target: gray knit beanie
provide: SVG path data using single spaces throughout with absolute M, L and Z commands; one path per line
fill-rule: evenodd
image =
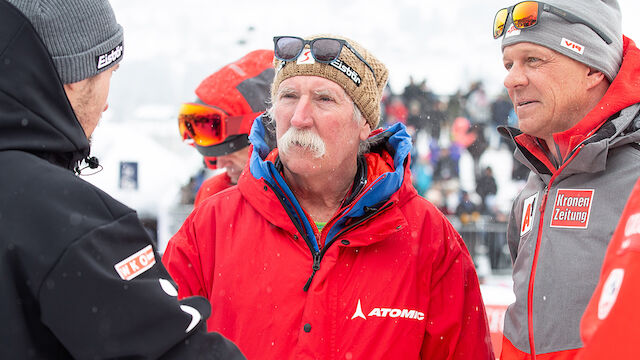
M 623 43 L 621 25 L 621 13 L 617 0 L 545 0 L 545 3 L 556 7 L 580 18 L 597 28 L 612 40 L 612 44 L 607 44 L 600 36 L 589 27 L 580 23 L 571 23 L 559 16 L 546 11 L 541 11 L 537 24 L 531 28 L 517 29 L 512 26 L 511 14 L 506 23 L 502 43 L 502 51 L 507 46 L 522 42 L 529 42 L 546 47 L 602 72 L 612 82 L 619 70 L 622 62 Z
M 122 59 L 123 51 L 123 28 L 117 23 L 113 10 L 107 0 L 7 0 L 22 12 L 30 21 L 46 46 L 63 83 L 67 84 L 83 80 L 92 77 L 116 64 Z

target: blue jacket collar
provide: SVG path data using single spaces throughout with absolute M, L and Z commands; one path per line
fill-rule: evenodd
M 388 201 L 391 196 L 400 189 L 404 181 L 405 168 L 412 145 L 411 138 L 403 124 L 398 123 L 368 138 L 373 144 L 371 151 L 376 152 L 386 151 L 392 155 L 394 164 L 394 170 L 380 174 L 372 183 L 367 185 L 362 195 L 356 198 L 356 202 L 347 206 L 347 211 L 343 213 L 329 231 L 327 238 L 327 244 L 342 230 L 347 219 L 360 217 L 365 215 L 365 209 Z M 263 179 L 269 183 L 274 190 L 283 192 L 277 195 L 286 197 L 286 202 L 295 218 L 304 228 L 316 251 L 318 251 L 318 247 L 313 230 L 300 205 L 273 162 L 266 159 L 271 150 L 266 142 L 267 132 L 263 124 L 261 115 L 253 123 L 249 138 L 254 147 L 250 159 L 250 173 L 256 179 Z

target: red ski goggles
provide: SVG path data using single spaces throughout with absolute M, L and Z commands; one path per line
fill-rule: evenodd
M 311 55 L 315 60 L 321 63 L 330 63 L 338 58 L 343 47 L 347 47 L 356 57 L 368 67 L 376 80 L 375 71 L 359 52 L 349 44 L 346 40 L 331 38 L 318 38 L 311 40 L 306 40 L 299 37 L 289 36 L 277 36 L 273 38 L 274 44 L 274 53 L 276 58 L 283 61 L 294 61 L 302 54 L 305 47 L 308 43 Z
M 185 103 L 181 106 L 178 118 L 180 134 L 185 141 L 191 139 L 197 146 L 210 146 L 220 144 L 230 135 L 248 134 L 253 119 L 258 114 L 250 114 L 232 117 L 222 110 L 211 106 L 195 103 Z
M 562 18 L 571 23 L 580 23 L 590 28 L 608 44 L 612 43 L 611 39 L 599 29 L 595 26 L 587 21 L 575 15 L 556 7 L 542 2 L 534 1 L 523 1 L 513 6 L 499 10 L 495 15 L 493 27 L 493 35 L 496 40 L 505 33 L 505 28 L 510 12 L 511 14 L 514 27 L 518 29 L 523 29 L 530 28 L 536 25 L 543 11 L 549 12 Z

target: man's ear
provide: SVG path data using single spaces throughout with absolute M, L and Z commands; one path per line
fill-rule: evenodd
M 587 88 L 588 90 L 592 89 L 596 87 L 605 81 L 608 85 L 608 80 L 604 74 L 600 71 L 595 69 L 589 69 L 589 71 L 587 75 Z
M 64 90 L 68 92 L 71 91 L 78 91 L 83 89 L 90 84 L 93 78 L 87 78 L 73 83 L 63 84 Z
M 370 124 L 363 118 L 364 122 L 365 123 L 361 125 L 360 134 L 360 140 L 363 141 L 367 140 L 372 130 Z
M 80 87 L 80 84 L 78 83 L 70 83 L 68 84 L 63 84 L 63 85 L 65 92 L 68 92 L 76 90 Z

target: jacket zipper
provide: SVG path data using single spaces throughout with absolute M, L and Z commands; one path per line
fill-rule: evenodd
M 303 288 L 303 291 L 307 292 L 310 286 L 311 282 L 314 277 L 316 273 L 320 268 L 320 262 L 322 258 L 323 254 L 323 251 L 319 252 L 317 252 L 313 251 L 313 258 L 312 273 Z
M 579 152 L 584 145 L 580 145 L 572 152 L 568 158 L 552 176 L 545 187 L 540 208 L 540 218 L 536 243 L 529 282 L 527 298 L 527 309 L 528 331 L 531 360 L 536 360 L 535 344 L 533 324 L 533 294 L 538 258 L 544 223 L 544 217 L 546 204 L 548 197 L 549 190 L 555 179 L 560 175 L 562 171 L 573 159 Z
M 385 210 L 393 204 L 393 202 L 389 202 L 383 206 L 376 211 L 371 213 L 345 228 L 336 235 L 333 240 L 324 246 L 320 252 L 316 252 L 310 247 L 312 251 L 313 259 L 312 273 L 304 286 L 303 291 L 307 292 L 314 277 L 316 273 L 320 268 L 320 263 L 326 252 L 329 247 L 342 235 L 348 231 L 368 220 L 373 217 Z
M 274 193 L 281 204 L 283 208 L 293 223 L 297 230 L 303 238 L 308 247 L 311 251 L 314 258 L 314 269 L 316 266 L 316 256 L 320 253 L 315 251 L 306 233 L 302 227 L 301 229 L 301 224 L 299 224 L 295 221 L 295 217 L 292 214 L 287 207 L 285 203 L 285 195 L 280 196 L 278 192 L 274 186 L 269 183 L 270 182 L 264 181 Z M 317 266 L 319 270 L 319 258 Z M 314 270 L 314 272 L 318 270 Z
M 547 186 L 546 184 L 544 191 L 539 210 L 540 212 L 536 243 L 533 260 L 532 261 L 532 267 L 528 287 L 527 306 L 528 330 L 531 360 L 535 360 L 536 356 L 534 339 L 533 318 L 533 291 L 539 251 L 544 221 L 544 215 L 549 189 L 553 180 L 552 178 Z

